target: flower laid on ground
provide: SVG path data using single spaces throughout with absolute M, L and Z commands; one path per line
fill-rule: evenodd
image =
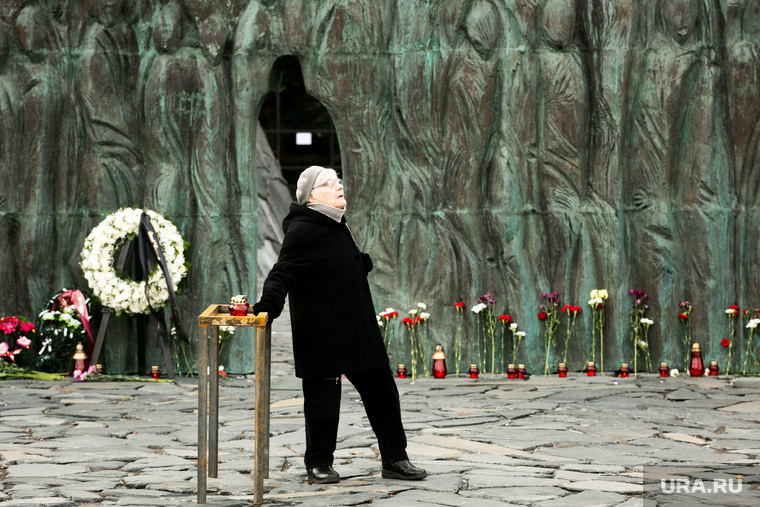
M 385 311 L 377 315 L 378 325 L 382 327 L 382 336 L 388 352 L 390 355 L 391 348 L 395 334 L 395 326 L 390 326 L 391 320 L 395 321 L 399 314 L 397 311 L 390 307 L 385 309 Z
M 223 365 L 219 365 L 218 370 L 218 374 L 219 378 L 226 379 L 228 378 L 227 371 L 226 373 L 225 368 Z
M 92 365 L 86 370 L 82 371 L 78 369 L 74 370 L 72 375 L 74 379 L 79 381 L 83 381 L 96 370 L 96 365 Z
M 412 381 L 416 380 L 418 360 L 422 362 L 425 376 L 429 376 L 425 349 L 426 350 L 428 338 L 428 333 L 427 324 L 430 314 L 425 312 L 420 312 L 428 307 L 423 303 L 418 303 L 418 307 L 408 311 L 409 317 L 402 319 L 402 323 L 406 325 L 407 330 L 409 331 L 410 345 L 410 363 L 411 367 Z
M 98 298 L 104 306 L 114 309 L 117 316 L 149 313 L 151 309 L 163 308 L 169 299 L 169 292 L 162 268 L 157 264 L 145 281 L 134 281 L 124 277 L 117 272 L 113 264 L 115 255 L 123 243 L 136 237 L 139 233 L 140 221 L 143 213 L 149 215 L 164 256 L 174 291 L 187 272 L 184 253 L 185 241 L 175 226 L 161 215 L 153 211 L 129 208 L 122 208 L 107 217 L 93 229 L 86 239 L 81 254 L 80 265 L 94 296 Z
M 726 309 L 725 311 L 728 321 L 728 329 L 729 335 L 728 344 L 723 346 L 728 348 L 726 363 L 725 374 L 728 375 L 731 368 L 733 347 L 737 317 L 739 316 L 739 307 L 735 304 Z M 722 340 L 721 344 L 723 344 Z
M 654 322 L 644 317 L 649 307 L 646 302 L 648 296 L 645 292 L 638 290 L 632 290 L 628 293 L 633 297 L 633 302 L 629 314 L 629 320 L 631 328 L 630 337 L 632 343 L 634 358 L 632 362 L 634 365 L 634 375 L 637 376 L 637 363 L 638 355 L 640 351 L 644 353 L 647 372 L 650 372 L 650 366 L 649 351 L 644 338 L 649 328 Z
M 497 320 L 501 325 L 502 342 L 501 345 L 501 365 L 502 373 L 506 371 L 506 367 L 505 363 L 506 359 L 506 341 L 507 337 L 506 330 L 507 326 L 512 323 L 512 319 L 508 314 L 504 314 L 499 316 Z M 513 336 L 513 344 L 514 342 L 514 334 Z
M 745 326 L 748 330 L 747 335 L 742 375 L 746 375 L 748 361 L 751 356 L 753 360 L 753 366 L 756 371 L 758 368 L 758 360 L 756 351 L 757 347 L 756 340 L 756 330 L 760 323 L 760 319 L 755 314 L 754 318 L 750 319 Z
M 477 317 L 477 329 L 481 332 L 476 334 L 476 339 L 478 354 L 478 364 L 483 365 L 483 372 L 487 370 L 488 347 L 490 342 L 491 356 L 490 364 L 492 378 L 495 374 L 496 356 L 496 325 L 497 319 L 493 307 L 495 301 L 489 292 L 479 297 L 478 302 L 471 310 Z
M 16 364 L 16 357 L 31 346 L 32 341 L 29 337 L 34 337 L 36 334 L 36 327 L 25 318 L 16 316 L 7 316 L 0 319 L 0 341 L 0 360 L 0 368 L 4 363 Z
M 540 320 L 544 322 L 545 328 L 545 345 L 546 349 L 545 362 L 545 377 L 550 373 L 549 360 L 550 351 L 552 346 L 556 347 L 556 339 L 555 334 L 559 324 L 559 320 L 558 316 L 559 310 L 559 292 L 543 293 L 542 298 L 546 304 L 540 304 L 540 310 L 538 316 Z
M 456 302 L 454 306 L 457 313 L 457 330 L 455 338 L 455 376 L 458 377 L 462 353 L 462 337 L 461 332 L 464 319 L 465 306 L 465 302 Z
M 691 325 L 691 313 L 693 308 L 689 301 L 683 301 L 679 303 L 679 319 L 683 328 L 682 341 L 684 357 L 684 370 L 688 369 L 690 358 L 690 353 L 692 340 Z
M 673 377 L 678 377 L 680 374 L 679 370 L 674 368 L 670 370 L 670 376 Z
M 565 305 L 562 311 L 568 315 L 567 324 L 565 344 L 563 358 L 563 362 L 567 363 L 567 357 L 568 347 L 574 326 L 577 315 L 582 312 L 580 306 Z M 569 316 L 572 314 L 572 317 Z
M 512 322 L 509 326 L 512 333 L 513 338 L 512 359 L 512 364 L 517 364 L 516 358 L 522 338 L 527 334 L 523 331 L 517 331 L 518 327 L 516 323 Z
M 604 336 L 605 314 L 606 301 L 610 297 L 606 289 L 595 289 L 590 292 L 590 299 L 588 303 L 591 307 L 593 324 L 592 329 L 592 346 L 590 360 L 595 362 L 595 347 L 596 343 L 595 336 L 598 332 L 600 339 L 600 372 L 604 372 Z

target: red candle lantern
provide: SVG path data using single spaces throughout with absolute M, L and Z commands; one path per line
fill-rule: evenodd
M 397 370 L 396 370 L 398 378 L 403 379 L 407 378 L 407 370 L 404 364 L 399 364 Z
M 593 361 L 589 361 L 588 363 L 587 361 L 587 366 L 586 370 L 587 372 L 587 376 L 591 377 L 596 375 L 596 369 L 595 364 Z
M 525 379 L 526 371 L 524 364 L 518 364 L 517 373 L 517 378 L 520 379 Z
M 246 295 L 238 295 L 232 297 L 228 309 L 230 315 L 235 316 L 246 316 L 248 312 L 249 306 Z
M 689 372 L 691 376 L 698 377 L 703 375 L 705 370 L 704 365 L 702 360 L 701 351 L 700 347 L 698 343 L 694 343 L 692 347 L 691 355 L 691 359 L 690 363 Z
M 441 344 L 437 344 L 434 352 L 432 356 L 433 362 L 432 372 L 434 378 L 445 378 L 447 374 L 446 362 L 445 361 L 446 357 Z
M 160 371 L 158 366 L 152 366 L 151 369 L 151 375 L 153 379 L 159 379 L 160 377 Z
M 622 378 L 629 378 L 630 369 L 628 363 L 622 363 L 619 372 L 619 376 Z
M 711 376 L 717 376 L 719 373 L 719 369 L 717 361 L 710 361 L 708 369 L 710 373 Z
M 517 369 L 516 369 L 514 364 L 509 364 L 507 370 L 507 375 L 508 379 L 513 379 L 517 378 Z
M 479 374 L 480 372 L 477 365 L 477 364 L 472 363 L 468 372 L 470 376 L 471 379 L 475 379 L 479 378 Z
M 562 362 L 560 362 L 558 366 L 558 373 L 559 377 L 567 377 L 567 368 L 566 363 Z
M 669 366 L 667 362 L 662 362 L 660 365 L 659 369 L 660 373 L 660 377 L 668 377 L 669 375 Z

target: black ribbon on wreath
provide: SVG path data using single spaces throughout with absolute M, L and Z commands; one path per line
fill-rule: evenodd
M 157 235 L 151 223 L 149 215 L 142 213 L 137 240 L 138 255 L 141 267 L 145 276 L 152 272 L 153 267 L 158 264 L 164 275 L 168 287 L 169 299 L 177 340 L 189 344 L 189 339 L 183 328 L 176 296 L 167 264 Z M 157 310 L 152 307 L 148 293 L 148 285 L 146 279 L 146 297 L 150 306 L 149 323 L 149 329 L 154 330 L 154 338 L 162 347 L 167 375 L 170 378 L 174 378 L 174 370 L 171 352 L 170 336 L 166 325 L 163 308 Z

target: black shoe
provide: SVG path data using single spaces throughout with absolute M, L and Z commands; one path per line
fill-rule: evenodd
M 307 468 L 307 481 L 310 485 L 315 483 L 320 484 L 338 483 L 340 480 L 339 474 L 334 470 L 332 466 L 317 466 L 319 467 Z
M 406 480 L 418 480 L 423 479 L 428 475 L 424 469 L 418 468 L 411 464 L 409 460 L 402 460 L 388 465 L 383 465 L 382 474 L 382 478 Z

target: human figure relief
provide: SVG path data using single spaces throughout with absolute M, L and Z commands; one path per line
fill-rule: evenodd
M 23 303 L 32 311 L 52 292 L 55 270 L 46 269 L 56 245 L 56 185 L 61 168 L 59 157 L 61 140 L 63 100 L 61 86 L 62 79 L 53 60 L 59 57 L 61 48 L 57 44 L 50 13 L 39 4 L 29 4 L 16 15 L 15 30 L 25 60 L 17 75 L 19 89 L 21 128 L 19 133 L 18 176 L 12 180 L 16 182 L 16 194 L 20 207 L 20 235 L 17 247 L 20 256 L 24 282 L 17 290 L 29 299 Z
M 739 0 L 729 3 L 727 18 L 727 47 L 729 51 L 729 81 L 731 116 L 734 138 L 736 142 L 736 162 L 737 166 L 735 186 L 739 207 L 739 250 L 737 254 L 739 280 L 736 285 L 743 288 L 742 298 L 746 307 L 756 307 L 760 301 L 760 278 L 756 268 L 760 259 L 760 235 L 756 229 L 760 213 L 758 209 L 760 188 L 760 117 L 756 114 L 760 107 L 760 42 L 760 0 Z
M 654 23 L 641 66 L 635 72 L 640 84 L 633 94 L 629 116 L 633 122 L 630 129 L 626 156 L 629 161 L 623 183 L 623 197 L 630 210 L 627 215 L 628 253 L 633 268 L 632 283 L 648 287 L 651 319 L 664 324 L 656 330 L 654 338 L 676 333 L 675 324 L 666 318 L 663 308 L 680 297 L 686 297 L 694 304 L 705 304 L 709 299 L 704 289 L 721 277 L 708 268 L 708 264 L 728 262 L 712 250 L 717 247 L 714 232 L 705 219 L 722 197 L 721 185 L 716 182 L 720 149 L 710 152 L 712 141 L 718 149 L 723 141 L 712 134 L 718 123 L 715 118 L 715 78 L 705 35 L 707 31 L 698 0 L 660 0 L 654 6 Z
M 81 46 L 81 58 L 77 72 L 77 96 L 82 124 L 88 140 L 79 176 L 75 183 L 75 191 L 80 197 L 79 201 L 84 208 L 93 213 L 108 213 L 121 206 L 133 205 L 137 196 L 140 167 L 142 156 L 139 148 L 136 124 L 136 80 L 138 68 L 138 50 L 134 32 L 122 19 L 122 0 L 93 0 L 89 13 L 90 17 Z
M 19 136 L 21 129 L 19 106 L 20 100 L 20 92 L 13 74 L 11 56 L 16 46 L 12 43 L 15 38 L 11 28 L 4 22 L 0 20 L 0 181 L 11 182 L 18 178 L 19 154 Z M 18 262 L 20 261 L 17 248 L 19 224 L 16 213 L 20 211 L 18 195 L 10 184 L 2 184 L 0 188 L 0 242 L 3 246 L 0 250 L 0 272 L 8 279 L 9 287 L 20 287 L 23 274 Z
M 584 230 L 579 214 L 587 174 L 588 114 L 589 108 L 582 62 L 574 44 L 576 11 L 572 6 L 561 0 L 550 0 L 544 5 L 540 19 L 541 39 L 538 74 L 536 84 L 538 88 L 537 151 L 537 183 L 539 191 L 539 204 L 543 213 L 541 222 L 534 231 L 536 237 L 533 245 L 541 254 L 537 260 L 537 272 L 547 286 L 574 299 L 579 293 L 579 281 L 585 268 L 582 257 Z

